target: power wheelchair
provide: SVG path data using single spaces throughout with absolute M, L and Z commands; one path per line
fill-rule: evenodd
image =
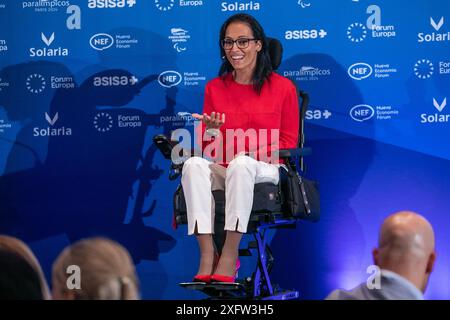
M 251 276 L 233 283 L 213 283 L 209 284 L 196 282 L 189 282 L 179 284 L 188 289 L 199 290 L 211 297 L 211 299 L 250 299 L 273 300 L 286 300 L 299 298 L 299 292 L 295 290 L 282 290 L 272 283 L 270 276 L 274 261 L 273 255 L 268 243 L 267 230 L 275 228 L 295 228 L 299 218 L 291 215 L 287 209 L 285 194 L 288 171 L 294 172 L 302 176 L 305 169 L 303 157 L 311 153 L 310 148 L 304 148 L 304 120 L 309 100 L 308 95 L 304 92 L 298 91 L 300 101 L 298 149 L 279 150 L 279 158 L 285 160 L 285 165 L 280 168 L 280 183 L 276 185 L 269 183 L 263 183 L 255 184 L 253 205 L 247 232 L 253 235 L 255 240 L 248 243 L 248 249 L 239 249 L 239 256 L 250 256 L 255 249 L 257 253 L 257 267 Z M 225 222 L 225 192 L 221 190 L 212 191 L 215 203 L 214 242 L 219 254 L 225 240 L 224 226 Z M 155 135 L 153 141 L 166 159 L 171 160 L 171 168 L 169 179 L 174 180 L 181 175 L 183 164 L 183 158 L 173 161 L 172 152 L 178 141 L 172 141 L 164 135 Z M 175 221 L 177 225 L 187 224 L 187 218 L 186 205 L 181 184 L 176 189 L 173 199 Z M 274 71 L 280 66 L 282 54 L 282 46 L 278 40 L 269 38 L 269 52 Z

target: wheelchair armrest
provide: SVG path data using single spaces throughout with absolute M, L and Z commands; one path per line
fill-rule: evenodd
M 182 155 L 177 152 L 173 153 L 175 146 L 179 144 L 179 141 L 174 140 L 170 140 L 166 135 L 162 134 L 158 134 L 153 137 L 153 141 L 158 149 L 162 154 L 164 158 L 171 161 L 171 170 L 169 173 L 169 179 L 173 180 L 179 177 L 181 174 L 184 162 L 193 155 L 201 154 L 200 150 L 194 149 L 188 150 L 184 148 L 180 149 L 184 155 Z
M 289 149 L 283 149 L 279 150 L 279 158 L 283 158 L 285 159 L 293 157 L 299 157 L 308 156 L 312 154 L 312 152 L 311 148 L 293 148 Z
M 153 137 L 153 141 L 164 157 L 166 159 L 171 160 L 173 147 L 174 148 L 179 142 L 177 141 L 173 141 L 169 139 L 166 135 L 162 134 L 158 134 Z

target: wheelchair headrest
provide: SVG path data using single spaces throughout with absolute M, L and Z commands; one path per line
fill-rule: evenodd
M 282 45 L 280 41 L 274 38 L 267 38 L 268 42 L 268 52 L 270 56 L 272 66 L 273 70 L 277 70 L 281 63 L 283 51 L 283 49 Z

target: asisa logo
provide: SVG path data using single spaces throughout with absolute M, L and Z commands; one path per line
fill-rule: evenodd
M 314 120 L 329 119 L 332 115 L 332 113 L 328 110 L 314 109 L 312 110 L 308 110 L 307 109 L 305 118 L 308 120 Z
M 126 86 L 131 86 L 135 85 L 138 81 L 138 79 L 134 76 L 104 76 L 102 77 L 94 77 L 93 81 L 93 85 L 97 87 L 101 86 L 105 87 Z
M 259 11 L 260 9 L 260 3 L 255 1 L 237 1 L 231 2 L 223 1 L 221 4 L 221 11 L 223 12 L 244 11 Z
M 285 39 L 288 40 L 299 40 L 316 39 L 320 38 L 321 39 L 325 38 L 327 36 L 327 32 L 323 29 L 312 29 L 310 30 L 287 30 L 285 33 Z
M 106 8 L 104 9 L 113 8 L 117 8 L 132 7 L 136 4 L 136 0 L 89 0 L 88 5 L 89 9 L 97 9 L 95 8 L 101 9 Z
M 158 77 L 158 81 L 161 86 L 168 88 L 178 85 L 182 80 L 182 78 L 181 74 L 175 71 L 169 70 L 170 71 L 165 71 L 161 73 Z
M 350 110 L 350 115 L 352 119 L 358 122 L 362 122 L 371 119 L 374 115 L 375 114 L 374 110 L 371 106 L 361 104 L 363 105 L 358 105 L 354 107 Z
M 352 65 L 348 68 L 348 73 L 350 77 L 356 80 L 362 80 L 367 78 L 372 75 L 373 70 L 371 66 L 369 64 L 359 62 L 361 63 L 356 63 Z
M 111 47 L 114 43 L 114 39 L 111 35 L 104 33 L 100 33 L 93 35 L 90 39 L 90 46 L 94 49 L 99 51 L 107 49 Z

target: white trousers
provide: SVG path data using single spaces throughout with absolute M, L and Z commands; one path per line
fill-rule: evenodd
M 214 229 L 214 200 L 212 194 L 212 190 L 225 190 L 226 203 L 225 214 L 225 230 L 246 232 L 250 216 L 253 203 L 254 184 L 258 183 L 269 182 L 277 185 L 279 181 L 279 165 L 262 162 L 241 154 L 231 161 L 227 168 L 220 165 L 199 157 L 191 157 L 185 162 L 183 166 L 181 183 L 183 188 L 187 207 L 188 225 L 188 235 L 194 234 L 196 224 L 198 234 L 212 234 Z

